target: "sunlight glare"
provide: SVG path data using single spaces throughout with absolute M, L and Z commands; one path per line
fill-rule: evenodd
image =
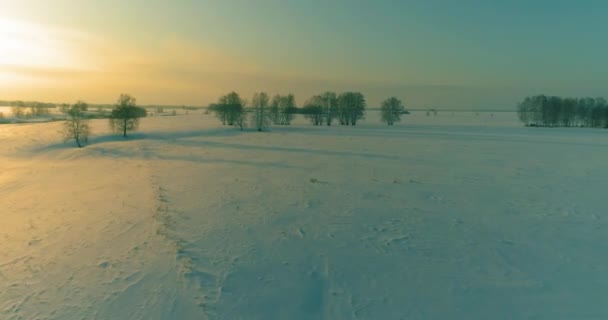
M 63 68 L 73 66 L 73 61 L 71 55 L 65 47 L 61 38 L 61 34 L 51 28 L 46 27 L 21 21 L 0 18 L 0 68 L 4 67 L 53 68 Z

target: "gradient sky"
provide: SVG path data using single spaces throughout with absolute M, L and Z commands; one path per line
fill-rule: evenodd
M 307 0 L 200 0 L 194 1 L 120 0 L 0 0 L 0 98 L 60 102 L 84 99 L 92 103 L 111 103 L 122 92 L 132 93 L 143 104 L 175 104 L 206 105 L 224 93 L 234 90 L 249 98 L 254 91 L 264 90 L 272 94 L 294 92 L 300 104 L 311 95 L 324 91 L 360 90 L 365 94 L 370 105 L 375 106 L 384 98 L 393 95 L 403 99 L 408 108 L 510 109 L 526 95 L 543 93 L 566 96 L 608 96 L 608 17 L 608 1 L 536 0 L 424 0 L 419 1 Z

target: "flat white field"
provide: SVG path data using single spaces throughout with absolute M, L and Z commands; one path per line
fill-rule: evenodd
M 242 131 L 221 125 L 210 115 L 196 114 L 142 119 L 141 130 L 125 140 L 108 134 L 106 121 L 94 120 L 91 144 L 82 150 L 60 142 L 59 123 L 0 126 L 0 319 L 513 319 L 608 319 L 608 234 L 607 230 L 608 134 L 606 130 L 525 128 L 518 126 L 514 113 L 441 112 L 435 117 L 417 111 L 394 128 L 379 124 L 375 114 L 357 127 L 313 127 L 300 119 L 291 127 L 272 127 L 269 132 Z

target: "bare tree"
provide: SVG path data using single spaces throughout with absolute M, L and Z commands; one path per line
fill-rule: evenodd
M 389 125 L 394 125 L 395 122 L 401 122 L 401 114 L 404 114 L 406 112 L 404 107 L 402 101 L 395 97 L 390 97 L 382 102 L 381 107 L 381 115 L 382 121 L 387 123 Z
M 234 105 L 231 107 L 230 118 L 231 121 L 234 121 L 234 125 L 238 126 L 240 129 L 242 131 L 246 123 L 247 115 L 247 101 L 243 98 L 241 101 L 240 108 L 239 105 Z
M 269 108 L 269 117 L 273 124 L 278 125 L 290 125 L 295 115 L 296 109 L 295 97 L 292 93 L 284 96 L 280 95 L 275 95 L 273 98 Z
M 365 113 L 366 102 L 364 97 L 362 93 L 356 92 L 346 92 L 341 94 L 338 98 L 338 118 L 341 125 L 356 125 L 357 121 L 363 118 Z
M 79 101 L 73 105 L 66 111 L 67 117 L 64 123 L 63 128 L 63 134 L 64 142 L 66 142 L 73 139 L 77 143 L 78 148 L 82 148 L 88 142 L 88 138 L 90 131 L 88 121 L 85 116 L 84 111 L 87 110 L 87 105 L 84 101 Z
M 282 103 L 280 106 L 280 125 L 290 125 L 294 118 L 297 108 L 295 100 L 295 96 L 292 94 L 287 94 L 289 95 L 283 96 Z
M 538 95 L 531 97 L 526 97 L 518 106 L 517 112 L 520 120 L 527 126 L 537 126 L 552 127 L 563 126 L 568 127 L 573 126 L 603 128 L 608 127 L 608 102 L 603 98 L 564 98 L 553 96 Z
M 258 92 L 260 93 L 255 93 L 252 100 L 253 122 L 258 131 L 262 131 L 268 128 L 270 123 L 269 110 L 269 97 L 267 93 L 263 92 Z
M 324 110 L 325 123 L 330 126 L 337 115 L 338 103 L 338 98 L 335 92 L 329 92 L 329 91 L 320 95 L 322 101 L 322 105 Z
M 302 107 L 302 112 L 304 115 L 313 125 L 318 126 L 323 125 L 324 121 L 324 115 L 323 98 L 319 95 L 317 95 L 312 97 L 305 103 L 303 109 Z
M 110 126 L 113 131 L 121 133 L 123 137 L 127 137 L 127 132 L 138 129 L 139 123 L 139 119 L 146 116 L 146 112 L 145 108 L 137 107 L 135 98 L 127 94 L 121 94 L 114 109 L 112 111 L 110 117 Z
M 30 116 L 42 116 L 49 115 L 50 113 L 49 109 L 55 107 L 55 105 L 51 103 L 34 102 L 30 102 Z
M 570 98 L 563 99 L 561 107 L 560 120 L 562 126 L 569 127 L 573 126 L 575 122 L 576 110 L 576 106 L 577 102 L 576 99 Z
M 532 103 L 530 97 L 527 97 L 524 101 L 520 102 L 517 107 L 517 114 L 519 119 L 525 126 L 529 126 L 532 121 L 531 103 Z
M 17 118 L 21 118 L 25 116 L 25 103 L 21 101 L 17 101 L 17 102 L 12 103 L 12 107 L 11 109 L 13 116 Z
M 70 104 L 66 103 L 62 103 L 61 105 L 60 103 L 59 109 L 61 113 L 66 114 L 67 114 L 70 109 Z
M 608 110 L 607 101 L 603 98 L 597 98 L 596 97 L 594 106 L 591 110 L 591 126 L 595 128 L 602 128 L 606 126 L 605 122 L 605 114 Z
M 212 105 L 209 107 L 210 111 L 214 112 L 217 118 L 225 125 L 235 126 L 239 126 L 242 131 L 246 115 L 245 110 L 245 106 L 246 102 L 234 91 L 220 97 L 217 104 Z
M 273 124 L 277 125 L 281 124 L 281 118 L 280 109 L 283 102 L 283 97 L 280 95 L 275 95 L 273 98 L 269 108 L 269 117 Z

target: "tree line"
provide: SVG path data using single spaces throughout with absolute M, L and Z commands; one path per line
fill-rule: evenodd
M 45 116 L 50 114 L 49 109 L 57 107 L 56 105 L 51 103 L 33 102 L 14 101 L 10 103 L 11 109 L 12 114 L 17 118 L 21 118 L 31 116 L 29 117 L 38 116 Z
M 364 95 L 358 92 L 346 92 L 339 95 L 332 92 L 327 92 L 312 97 L 306 101 L 303 107 L 297 108 L 294 94 L 276 95 L 271 99 L 266 92 L 256 92 L 249 103 L 234 91 L 220 97 L 217 103 L 208 107 L 224 125 L 238 126 L 242 131 L 248 118 L 258 131 L 263 131 L 271 125 L 290 125 L 296 114 L 303 114 L 313 125 L 324 125 L 331 126 L 335 120 L 341 125 L 356 125 L 358 120 L 363 119 L 365 114 L 366 104 Z M 89 108 L 87 103 L 80 100 L 73 104 L 61 104 L 61 109 L 66 115 L 62 130 L 64 141 L 74 140 L 78 147 L 82 147 L 87 144 L 90 133 L 89 118 L 86 113 Z M 115 132 L 127 138 L 127 133 L 138 128 L 140 118 L 148 116 L 145 108 L 137 106 L 135 98 L 127 94 L 121 94 L 109 116 L 109 127 Z M 381 109 L 382 121 L 389 125 L 393 125 L 401 120 L 401 115 L 408 113 L 399 99 L 392 97 L 382 102 Z
M 554 96 L 537 95 L 537 96 L 526 97 L 517 107 L 517 114 L 520 121 L 526 126 L 547 127 L 579 127 L 608 128 L 608 104 L 605 98 L 565 98 Z
M 341 125 L 348 125 L 355 126 L 359 120 L 364 118 L 367 104 L 363 93 L 350 91 L 339 94 L 332 92 L 327 92 L 313 96 L 307 100 L 302 107 L 297 107 L 294 94 L 276 95 L 272 98 L 265 92 L 256 92 L 251 100 L 250 104 L 236 92 L 231 92 L 220 97 L 217 103 L 210 105 L 209 108 L 224 125 L 231 125 L 238 126 L 242 131 L 249 114 L 253 126 L 259 131 L 267 129 L 271 123 L 275 125 L 290 125 L 296 114 L 301 114 L 315 126 L 325 125 L 330 126 L 335 122 Z M 393 125 L 401 120 L 401 115 L 408 114 L 399 98 L 391 97 L 382 102 L 381 109 L 381 119 L 389 125 Z

